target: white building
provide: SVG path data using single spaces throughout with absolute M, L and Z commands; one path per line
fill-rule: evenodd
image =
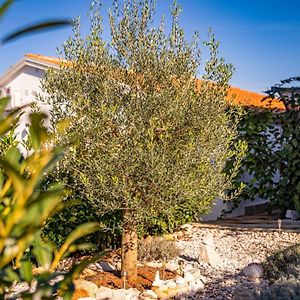
M 6 110 L 10 110 L 17 107 L 22 107 L 31 103 L 36 102 L 42 111 L 46 113 L 50 118 L 49 112 L 50 106 L 36 100 L 36 95 L 38 94 L 43 96 L 46 94 L 41 90 L 40 81 L 48 68 L 59 68 L 59 59 L 32 54 L 26 54 L 24 58 L 9 68 L 0 78 L 0 93 L 1 97 L 8 96 L 11 98 Z M 28 121 L 28 114 L 30 111 L 30 107 L 24 108 L 25 113 L 21 116 L 20 124 L 17 129 L 17 139 L 21 139 L 25 137 L 27 133 Z
M 36 95 L 39 94 L 45 96 L 45 93 L 41 90 L 40 81 L 48 68 L 59 68 L 60 60 L 56 58 L 44 56 L 36 54 L 26 54 L 22 60 L 18 62 L 6 71 L 0 78 L 0 92 L 1 96 L 10 96 L 11 100 L 7 108 L 8 110 L 30 104 L 32 102 L 36 102 L 40 106 L 41 110 L 48 114 L 50 122 L 50 116 L 49 112 L 50 106 L 36 100 Z M 265 102 L 261 102 L 261 100 L 265 95 L 255 93 L 235 88 L 230 88 L 229 95 L 230 100 L 234 94 L 234 102 L 242 105 L 260 108 L 270 107 L 270 104 Z M 219 217 L 224 209 L 227 211 L 231 210 L 230 203 L 224 204 L 221 200 L 217 200 L 212 211 L 209 215 L 203 218 L 207 220 L 213 220 Z M 238 208 L 233 211 L 232 216 L 244 215 L 248 209 L 256 205 L 260 205 L 266 202 L 262 199 L 258 199 L 255 201 L 244 201 Z M 17 139 L 20 140 L 24 138 L 27 134 L 28 122 L 28 112 L 30 111 L 30 107 L 25 108 L 25 113 L 20 120 L 20 124 L 17 130 Z M 277 107 L 282 109 L 281 103 L 272 102 L 271 107 L 273 108 Z

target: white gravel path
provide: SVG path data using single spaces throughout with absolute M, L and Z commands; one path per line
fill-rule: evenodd
M 178 239 L 177 244 L 181 251 L 182 258 L 188 263 L 192 264 L 194 267 L 198 267 L 207 281 L 203 292 L 192 299 L 218 299 L 222 300 L 231 299 L 248 299 L 249 290 L 262 288 L 268 285 L 267 280 L 262 280 L 258 283 L 254 283 L 246 279 L 242 273 L 243 268 L 252 262 L 263 263 L 268 256 L 279 250 L 287 248 L 300 242 L 300 233 L 281 232 L 283 233 L 264 231 L 241 231 L 232 229 L 215 229 L 201 228 L 194 226 L 185 231 L 183 236 L 178 235 Z M 212 235 L 216 251 L 221 255 L 221 262 L 219 266 L 214 267 L 198 261 L 198 257 L 201 245 L 203 245 L 203 241 L 208 235 Z

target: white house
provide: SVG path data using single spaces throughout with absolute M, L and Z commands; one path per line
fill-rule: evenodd
M 26 54 L 24 58 L 9 68 L 0 78 L 0 93 L 1 97 L 8 96 L 10 97 L 10 102 L 6 109 L 10 110 L 17 107 L 22 107 L 31 103 L 36 102 L 42 111 L 46 113 L 50 117 L 49 112 L 50 106 L 35 99 L 37 94 L 44 96 L 46 94 L 41 90 L 40 81 L 48 68 L 58 68 L 60 63 L 59 59 L 33 54 Z M 17 129 L 17 139 L 21 139 L 25 137 L 27 133 L 28 121 L 28 114 L 30 111 L 30 107 L 26 107 L 20 121 L 20 123 Z
M 40 81 L 48 68 L 59 68 L 61 61 L 60 59 L 36 54 L 26 54 L 24 58 L 8 69 L 0 78 L 0 92 L 1 96 L 10 96 L 11 100 L 7 108 L 9 110 L 17 107 L 21 107 L 32 102 L 36 102 L 40 106 L 41 110 L 48 114 L 50 122 L 50 116 L 49 112 L 50 106 L 40 102 L 36 98 L 36 94 L 45 95 L 41 89 L 40 85 Z M 231 87 L 229 93 L 230 100 L 234 94 L 234 102 L 249 107 L 265 108 L 267 107 L 283 109 L 281 102 L 272 102 L 271 106 L 265 102 L 261 102 L 261 100 L 265 95 L 255 93 Z M 244 215 L 247 210 L 251 207 L 265 203 L 264 199 L 258 199 L 255 201 L 245 201 L 236 209 L 230 214 L 233 216 Z M 216 202 L 212 212 L 207 216 L 202 217 L 207 220 L 212 220 L 218 218 L 222 212 L 223 209 L 227 210 L 231 209 L 230 204 L 225 204 L 220 200 L 216 201 Z M 26 136 L 28 124 L 28 113 L 30 112 L 30 108 L 25 108 L 25 113 L 20 121 L 20 124 L 17 130 L 17 139 L 21 140 Z

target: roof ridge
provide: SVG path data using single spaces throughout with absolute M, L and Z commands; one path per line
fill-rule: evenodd
M 268 98 L 266 94 L 242 89 L 234 86 L 230 86 L 228 91 L 228 95 L 227 97 L 228 101 L 232 100 L 234 104 L 241 105 L 248 107 L 251 107 L 271 109 L 285 110 L 283 103 L 278 100 Z M 54 65 L 59 66 L 62 64 L 67 65 L 71 64 L 71 62 L 65 59 L 51 56 L 47 56 L 40 54 L 30 53 L 25 54 L 25 58 L 35 60 L 35 61 L 54 66 Z M 262 101 L 265 97 L 267 101 Z

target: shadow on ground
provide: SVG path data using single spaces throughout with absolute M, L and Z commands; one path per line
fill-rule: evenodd
M 217 278 L 212 279 L 206 283 L 204 291 L 195 295 L 187 295 L 185 299 L 222 300 L 227 300 L 231 299 L 238 300 L 300 300 L 300 244 L 279 251 L 269 256 L 262 264 L 264 271 L 263 278 L 255 282 L 249 280 L 240 272 L 235 274 L 229 273 L 223 273 Z

